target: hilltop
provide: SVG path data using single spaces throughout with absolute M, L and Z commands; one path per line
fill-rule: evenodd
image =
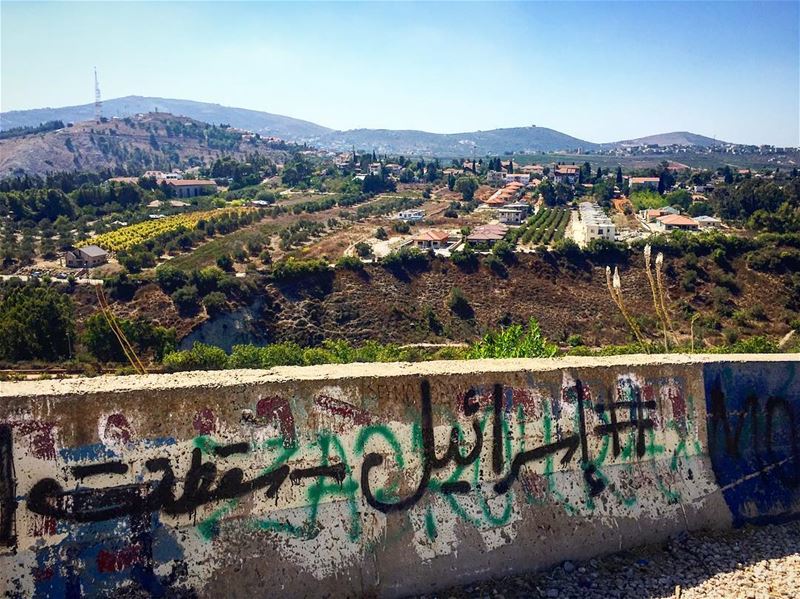
M 33 175 L 56 171 L 98 171 L 112 169 L 143 170 L 193 166 L 212 161 L 224 154 L 243 159 L 249 153 L 273 154 L 282 158 L 281 145 L 251 138 L 239 130 L 211 125 L 185 117 L 161 113 L 150 113 L 131 117 L 106 120 L 100 123 L 88 121 L 51 131 L 32 134 L 0 140 L 0 177 L 23 172 Z
M 716 142 L 711 138 L 688 132 L 674 132 L 615 142 L 599 143 L 582 139 L 545 127 L 530 126 L 458 133 L 437 133 L 415 130 L 369 129 L 363 128 L 341 131 L 303 120 L 265 112 L 186 100 L 136 96 L 121 97 L 103 102 L 103 114 L 107 117 L 129 117 L 148 112 L 166 112 L 213 124 L 225 124 L 266 136 L 273 136 L 293 142 L 306 142 L 322 149 L 344 150 L 348 151 L 352 148 L 396 154 L 450 157 L 470 156 L 474 150 L 477 155 L 501 155 L 508 152 L 525 153 L 609 149 L 649 144 L 671 145 L 675 144 L 706 148 Z M 90 120 L 94 115 L 94 104 L 76 106 L 13 111 L 0 113 L 0 129 L 6 130 L 17 127 L 33 127 L 48 121 L 60 120 L 66 123 Z M 719 144 L 728 143 L 717 140 Z
M 599 148 L 598 144 L 579 139 L 549 128 L 531 126 L 449 134 L 442 134 L 413 130 L 361 129 L 331 132 L 319 138 L 318 143 L 323 147 L 339 150 L 347 150 L 354 146 L 358 148 L 373 148 L 380 153 L 397 153 L 407 155 L 468 156 L 472 154 L 474 148 L 477 155 L 501 155 L 508 152 L 517 152 L 534 153 L 541 152 L 585 150 Z
M 684 131 L 680 131 L 654 135 L 611 143 L 603 145 L 620 147 L 631 146 L 654 145 L 667 146 L 674 145 L 704 147 L 710 147 L 719 144 L 726 144 L 729 142 L 724 142 L 716 139 Z
M 128 96 L 104 101 L 101 113 L 107 118 L 116 117 L 123 118 L 151 112 L 165 112 L 216 125 L 225 124 L 264 135 L 279 137 L 290 141 L 323 135 L 331 130 L 322 126 L 295 118 L 258 111 L 224 106 L 217 104 L 187 100 L 137 96 Z M 94 103 L 74 106 L 13 111 L 0 113 L 0 129 L 5 130 L 16 127 L 28 127 L 52 120 L 60 120 L 65 123 L 86 121 L 94 119 Z

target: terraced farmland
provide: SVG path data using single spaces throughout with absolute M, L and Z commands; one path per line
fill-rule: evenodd
M 570 218 L 570 210 L 566 208 L 543 208 L 534 216 L 529 219 L 524 226 L 524 232 L 519 236 L 519 241 L 524 244 L 549 244 L 559 240 L 563 239 L 566 228 Z
M 204 220 L 216 219 L 232 213 L 237 213 L 253 209 L 237 207 L 187 213 L 156 219 L 144 221 L 95 236 L 88 240 L 88 244 L 93 244 L 110 251 L 126 250 L 159 236 L 182 228 L 187 229 L 194 228 L 199 221 Z

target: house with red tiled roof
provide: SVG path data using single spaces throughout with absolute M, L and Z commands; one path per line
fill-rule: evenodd
M 467 236 L 467 243 L 474 245 L 484 244 L 490 246 L 503 239 L 509 230 L 509 226 L 502 224 L 488 224 L 476 227 L 471 234 Z
M 699 223 L 695 220 L 686 216 L 678 214 L 670 214 L 656 218 L 654 226 L 655 229 L 662 231 L 682 230 L 689 231 L 695 231 L 699 229 Z
M 576 165 L 556 165 L 553 171 L 553 178 L 556 183 L 574 184 L 578 181 L 579 175 L 580 167 Z
M 420 249 L 444 249 L 449 243 L 450 235 L 446 232 L 439 230 L 428 230 L 417 233 L 412 239 L 414 246 Z

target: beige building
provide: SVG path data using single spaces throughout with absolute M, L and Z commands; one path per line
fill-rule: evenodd
M 168 179 L 163 181 L 175 190 L 175 197 L 180 198 L 190 198 L 205 195 L 211 195 L 217 191 L 217 186 L 215 182 L 211 180 L 187 179 Z
M 92 268 L 106 263 L 108 258 L 108 253 L 101 248 L 95 245 L 84 246 L 84 247 L 65 252 L 64 258 L 66 266 L 70 268 Z

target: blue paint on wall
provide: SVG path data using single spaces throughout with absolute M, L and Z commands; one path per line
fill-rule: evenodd
M 760 524 L 781 521 L 800 517 L 800 381 L 795 363 L 748 362 L 744 363 L 708 364 L 703 367 L 708 418 L 708 444 L 715 476 L 733 516 L 734 526 L 750 523 Z

